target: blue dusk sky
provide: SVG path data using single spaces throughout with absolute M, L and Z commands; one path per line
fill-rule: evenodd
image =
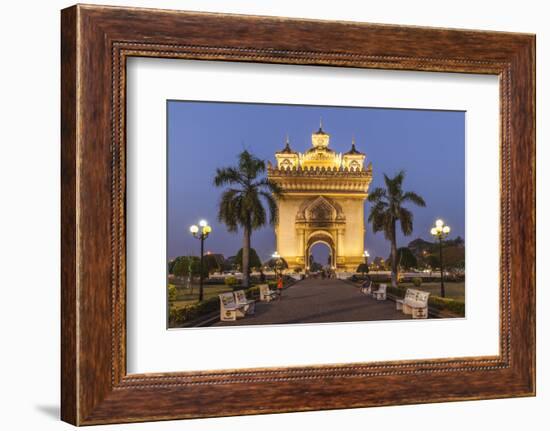
M 465 230 L 465 112 L 445 111 L 285 105 L 168 101 L 168 230 L 167 234 L 168 258 L 190 254 L 199 255 L 199 242 L 190 235 L 189 226 L 204 218 L 212 225 L 213 231 L 205 244 L 205 250 L 222 254 L 226 257 L 234 255 L 242 245 L 242 232 L 230 233 L 217 219 L 217 206 L 223 189 L 213 185 L 216 168 L 236 164 L 238 153 L 245 149 L 262 159 L 275 162 L 274 153 L 284 147 L 285 137 L 288 133 L 292 149 L 302 152 L 311 147 L 311 134 L 318 129 L 321 117 L 324 131 L 330 134 L 330 147 L 338 153 L 350 150 L 353 135 L 358 150 L 366 154 L 366 163 L 373 162 L 373 179 L 369 190 L 384 185 L 383 173 L 392 176 L 402 169 L 406 172 L 404 191 L 416 191 L 426 200 L 425 209 L 408 204 L 414 215 L 414 230 L 412 236 L 404 237 L 398 227 L 398 246 L 402 246 L 419 237 L 431 241 L 429 230 L 437 218 L 441 218 L 452 227 L 451 237 L 464 236 Z M 381 232 L 373 235 L 372 228 L 367 222 L 370 203 L 365 202 L 365 244 L 372 258 L 379 256 L 386 258 L 390 251 L 390 245 Z M 252 245 L 264 261 L 274 252 L 275 242 L 273 228 L 268 226 L 253 233 Z M 324 264 L 329 251 L 315 249 L 313 253 L 317 261 Z

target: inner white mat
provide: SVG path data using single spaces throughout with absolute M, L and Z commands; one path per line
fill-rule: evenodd
M 497 76 L 419 72 L 365 70 L 358 69 L 162 59 L 130 58 L 128 62 L 127 155 L 127 373 L 136 373 L 343 363 L 394 360 L 493 355 L 499 353 L 499 224 L 494 222 L 499 219 L 499 85 Z M 466 319 L 425 320 L 210 328 L 166 329 L 166 104 L 168 99 L 402 108 L 465 110 L 466 117 Z

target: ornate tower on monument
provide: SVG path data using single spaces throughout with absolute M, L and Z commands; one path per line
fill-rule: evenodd
M 364 242 L 364 204 L 372 177 L 372 165 L 364 166 L 366 155 L 357 150 L 353 139 L 350 151 L 341 155 L 329 148 L 330 135 L 324 131 L 321 124 L 318 130 L 311 135 L 312 146 L 304 153 L 293 151 L 287 137 L 284 149 L 274 154 L 278 165 L 273 166 L 268 162 L 268 178 L 278 184 L 283 190 L 283 198 L 278 201 L 279 213 L 279 222 L 275 229 L 277 250 L 291 268 L 299 267 L 307 270 L 311 247 L 318 243 L 324 243 L 329 247 L 331 254 L 331 266 L 337 271 L 355 271 L 358 265 L 363 262 Z

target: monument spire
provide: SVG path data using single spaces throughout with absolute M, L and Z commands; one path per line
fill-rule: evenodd
M 317 132 L 315 133 L 320 134 L 325 134 L 325 133 L 323 129 L 322 117 L 320 117 L 319 122 L 319 128 Z
M 344 156 L 357 155 L 365 156 L 364 155 L 364 154 L 356 149 L 356 142 L 355 137 L 356 136 L 352 135 L 352 143 L 351 148 L 348 152 L 344 153 Z M 360 160 L 362 160 L 365 158 L 363 157 L 364 158 Z
M 290 147 L 290 142 L 288 133 L 287 132 L 285 139 L 285 146 L 283 150 L 283 152 L 292 152 L 291 148 Z

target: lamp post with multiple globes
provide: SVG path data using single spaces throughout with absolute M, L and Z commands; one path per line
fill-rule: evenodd
M 366 271 L 367 273 L 369 272 L 368 265 L 368 259 L 370 255 L 368 251 L 369 250 L 365 250 L 363 254 L 365 266 L 366 267 Z
M 275 274 L 279 299 L 281 299 L 282 295 L 282 259 L 280 254 L 276 251 L 272 254 L 272 258 L 275 259 Z
M 275 274 L 277 278 L 277 275 L 278 271 L 281 272 L 281 265 L 282 263 L 281 256 L 276 250 L 272 255 L 272 257 L 275 261 Z
M 212 229 L 205 220 L 200 220 L 199 225 L 193 225 L 189 228 L 191 233 L 195 238 L 200 240 L 200 277 L 199 298 L 199 302 L 203 301 L 203 276 L 204 254 L 204 242 L 207 237 L 211 233 Z
M 443 263 L 442 248 L 442 243 L 444 239 L 448 236 L 451 230 L 449 226 L 444 223 L 441 219 L 435 221 L 435 226 L 431 228 L 430 232 L 433 237 L 437 239 L 439 243 L 440 269 L 441 296 L 441 297 L 445 298 L 444 275 Z

